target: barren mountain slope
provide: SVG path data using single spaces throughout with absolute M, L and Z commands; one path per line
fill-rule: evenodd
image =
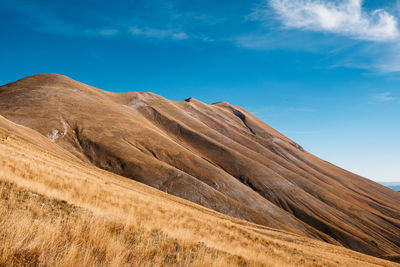
M 224 102 L 208 105 L 193 99 L 177 102 L 171 101 L 150 93 L 135 93 L 117 94 L 103 91 L 72 80 L 64 76 L 52 74 L 35 75 L 0 87 L 0 114 L 10 120 L 36 130 L 75 156 L 104 169 L 141 182 L 223 213 L 260 224 L 316 238 L 373 255 L 400 254 L 400 197 L 397 193 L 373 182 L 332 165 L 304 151 L 301 147 L 241 108 Z
M 67 152 L 59 151 L 56 145 L 32 130 L 16 125 L 0 116 L 0 236 L 0 265 L 5 266 L 156 266 L 164 265 L 173 266 L 356 266 L 399 266 L 393 263 L 359 253 L 337 246 L 257 225 L 221 214 L 193 203 L 164 193 L 147 186 L 102 170 L 76 159 Z

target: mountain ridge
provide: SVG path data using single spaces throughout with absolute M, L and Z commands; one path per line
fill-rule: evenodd
M 0 87 L 0 114 L 10 120 L 36 130 L 79 159 L 111 172 L 133 179 L 223 213 L 260 224 L 315 238 L 373 255 L 400 254 L 400 196 L 382 186 L 324 161 L 310 154 L 300 146 L 242 108 L 224 102 L 208 105 L 192 98 L 188 101 L 171 101 L 151 93 L 112 93 L 89 86 L 57 74 L 43 74 L 28 77 Z

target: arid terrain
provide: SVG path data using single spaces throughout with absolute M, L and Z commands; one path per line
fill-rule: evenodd
M 115 265 L 193 265 L 201 266 L 264 265 L 355 266 L 366 265 L 395 266 L 396 264 L 375 257 L 398 260 L 400 253 L 400 194 L 392 190 L 319 159 L 242 108 L 224 102 L 208 105 L 191 98 L 181 101 L 171 101 L 151 93 L 111 93 L 80 83 L 62 75 L 43 74 L 29 77 L 7 85 L 0 87 L 0 178 L 1 185 L 0 258 L 1 265 Z

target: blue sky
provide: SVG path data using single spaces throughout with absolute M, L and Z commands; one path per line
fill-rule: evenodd
M 224 100 L 247 109 L 313 153 L 337 165 L 377 181 L 400 181 L 400 175 L 400 104 L 400 1 L 391 0 L 253 0 L 249 1 L 233 0 L 154 0 L 150 1 L 128 0 L 113 1 L 91 0 L 68 1 L 54 0 L 0 0 L 0 85 L 30 75 L 40 73 L 59 73 L 99 88 L 115 92 L 138 91 L 151 91 L 173 100 L 181 100 L 191 96 L 208 103 Z

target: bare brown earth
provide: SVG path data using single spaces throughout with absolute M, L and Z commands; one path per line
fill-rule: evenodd
M 140 93 L 134 92 L 122 94 L 110 93 L 78 82 L 64 76 L 53 74 L 43 74 L 29 77 L 0 87 L 0 114 L 9 120 L 37 131 L 58 145 L 51 148 L 56 153 L 67 153 L 65 157 L 73 155 L 81 160 L 116 174 L 130 178 L 166 192 L 234 217 L 277 229 L 343 246 L 366 254 L 394 259 L 400 254 L 400 195 L 376 183 L 335 166 L 312 155 L 298 145 L 243 109 L 224 102 L 208 105 L 194 99 L 177 102 L 168 100 L 152 93 Z

